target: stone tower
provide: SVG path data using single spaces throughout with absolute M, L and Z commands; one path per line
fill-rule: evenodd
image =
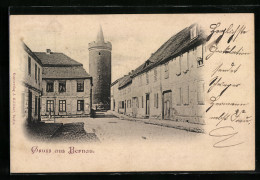
M 101 25 L 99 31 L 97 35 L 96 41 L 89 43 L 89 72 L 93 79 L 92 101 L 94 110 L 95 109 L 110 109 L 110 95 L 111 73 L 111 56 L 112 44 L 109 42 L 105 42 L 103 34 L 102 28 Z

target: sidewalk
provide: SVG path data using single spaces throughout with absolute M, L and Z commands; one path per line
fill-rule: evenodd
M 146 119 L 136 118 L 131 117 L 121 114 L 120 114 L 114 111 L 109 110 L 108 113 L 110 113 L 122 120 L 127 120 L 131 121 L 140 122 L 142 123 L 155 125 L 167 127 L 172 128 L 181 129 L 179 130 L 184 130 L 192 132 L 201 133 L 205 133 L 204 128 L 205 125 L 191 123 L 185 122 L 180 122 L 169 120 L 150 119 Z

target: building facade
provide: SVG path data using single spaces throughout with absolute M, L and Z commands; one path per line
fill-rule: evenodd
M 41 61 L 43 65 L 42 78 L 42 105 L 41 114 L 42 118 L 52 120 L 56 117 L 82 117 L 89 116 L 91 112 L 92 102 L 91 95 L 92 97 L 92 79 L 90 75 L 84 69 L 82 64 L 74 60 L 62 53 L 51 52 L 51 50 L 47 48 L 46 52 L 33 52 Z
M 112 46 L 110 42 L 105 42 L 104 39 L 103 32 L 101 26 L 97 36 L 96 41 L 89 43 L 89 72 L 93 79 L 93 94 L 92 98 L 93 106 L 94 109 L 109 109 L 110 107 L 110 95 L 111 73 L 111 54 Z
M 25 118 L 27 123 L 38 122 L 41 120 L 40 112 L 41 108 L 42 82 L 42 65 L 43 65 L 39 58 L 35 55 L 25 43 L 21 42 L 22 50 L 20 55 L 21 59 L 20 61 L 21 65 L 21 70 L 23 73 L 23 83 L 24 87 L 22 91 L 22 101 L 21 99 L 22 107 L 22 113 Z
M 146 61 L 140 66 L 123 77 L 111 84 L 111 110 L 133 117 L 148 118 L 171 120 L 188 122 L 201 124 L 205 124 L 204 114 L 205 110 L 205 95 L 204 91 L 205 81 L 204 77 L 205 65 L 204 61 L 205 41 L 205 35 L 202 29 L 197 24 L 193 24 L 173 36 L 165 43 Z

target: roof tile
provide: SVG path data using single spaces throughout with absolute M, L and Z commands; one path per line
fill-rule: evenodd
M 70 67 L 43 67 L 43 75 L 42 73 L 43 79 L 69 79 L 86 78 L 90 78 L 91 76 L 87 73 L 83 67 L 84 66 L 74 66 Z
M 42 62 L 43 66 L 65 66 L 82 65 L 82 64 L 74 60 L 66 55 L 62 53 L 52 52 L 49 54 L 48 54 L 45 52 L 34 52 L 34 53 Z

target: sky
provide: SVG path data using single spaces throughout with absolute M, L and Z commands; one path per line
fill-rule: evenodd
M 172 36 L 180 31 L 184 28 L 194 23 L 195 21 L 202 20 L 201 18 L 194 19 L 194 17 L 190 15 L 162 14 L 144 15 L 124 15 L 119 15 L 33 15 L 15 16 L 15 27 L 17 35 L 22 38 L 31 50 L 35 52 L 44 52 L 48 49 L 50 49 L 54 52 L 62 52 L 78 62 L 82 63 L 87 72 L 89 72 L 89 56 L 88 43 L 95 41 L 100 26 L 101 24 L 103 30 L 105 41 L 110 41 L 112 44 L 112 82 L 126 74 L 137 67 L 145 61 L 165 42 Z

